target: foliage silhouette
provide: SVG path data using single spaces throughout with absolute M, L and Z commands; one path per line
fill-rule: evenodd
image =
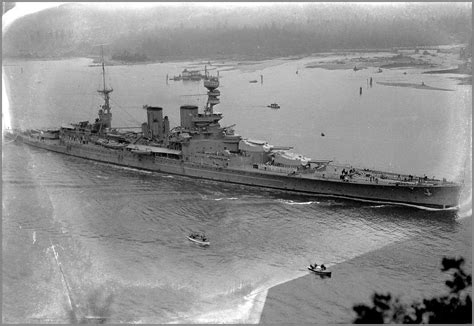
M 448 258 L 444 257 L 442 260 L 442 265 L 441 272 L 448 272 L 453 270 L 452 276 L 452 280 L 447 280 L 445 283 L 449 290 L 448 294 L 423 300 L 422 302 L 414 302 L 408 305 L 400 302 L 398 298 L 392 299 L 391 293 L 385 294 L 375 293 L 372 298 L 373 302 L 373 306 L 359 305 L 354 306 L 353 309 L 357 315 L 353 323 L 375 324 L 390 323 L 419 324 L 420 323 L 440 323 L 445 324 L 458 323 L 472 323 L 472 303 L 470 294 L 470 288 L 472 284 L 472 279 L 471 275 L 466 274 L 462 267 L 464 263 L 464 258 Z

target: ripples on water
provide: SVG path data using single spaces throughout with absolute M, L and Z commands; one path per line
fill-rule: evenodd
M 34 286 L 38 297 L 25 307 L 26 316 L 15 310 L 15 300 L 7 304 L 10 320 L 19 320 L 23 318 L 64 320 L 64 290 L 49 247 L 55 243 L 74 298 L 86 310 L 83 303 L 91 300 L 90 293 L 98 289 L 113 296 L 113 313 L 109 321 L 124 322 L 252 321 L 249 311 L 259 300 L 262 305 L 266 291 L 271 286 L 306 274 L 305 267 L 312 262 L 324 262 L 330 266 L 393 243 L 421 237 L 423 242 L 444 243 L 448 246 L 451 234 L 456 231 L 455 212 L 430 212 L 386 205 L 367 204 L 326 198 L 304 198 L 248 187 L 145 172 L 81 160 L 15 144 L 5 146 L 4 175 L 4 251 L 6 295 L 11 291 L 32 291 L 28 286 L 16 284 L 18 276 L 7 271 L 16 269 L 9 264 L 26 261 L 34 263 L 27 274 L 19 277 Z M 205 231 L 212 244 L 207 248 L 199 247 L 187 240 L 186 235 L 192 231 Z M 40 295 L 49 286 L 55 287 L 48 301 L 41 300 Z M 27 205 L 17 206 L 20 196 Z M 383 262 L 390 268 L 390 259 Z

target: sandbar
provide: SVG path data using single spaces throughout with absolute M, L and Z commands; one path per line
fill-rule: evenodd
M 392 82 L 377 82 L 377 84 L 388 86 L 403 87 L 407 87 L 411 88 L 429 90 L 448 91 L 453 91 L 452 89 L 448 89 L 435 87 L 429 86 L 425 84 L 408 83 Z

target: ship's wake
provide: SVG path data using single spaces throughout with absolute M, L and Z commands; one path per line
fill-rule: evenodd
M 237 200 L 240 198 L 234 197 L 229 197 L 225 198 L 217 198 L 213 199 L 214 201 L 229 200 Z
M 321 202 L 315 201 L 311 201 L 301 202 L 290 200 L 278 199 L 277 201 L 284 204 L 291 205 L 305 205 L 318 204 Z

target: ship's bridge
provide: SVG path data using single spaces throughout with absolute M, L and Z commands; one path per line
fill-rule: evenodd
M 197 126 L 204 126 L 208 125 L 212 123 L 216 123 L 223 118 L 221 113 L 214 113 L 212 114 L 199 114 L 192 117 L 192 122 Z

